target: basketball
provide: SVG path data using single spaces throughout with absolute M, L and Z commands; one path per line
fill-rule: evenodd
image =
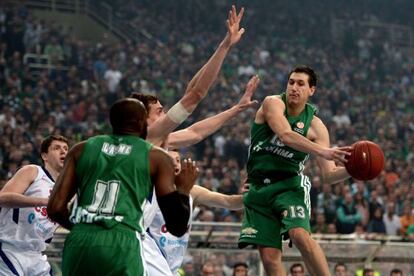
M 345 163 L 346 170 L 352 177 L 358 180 L 372 180 L 380 174 L 384 167 L 384 155 L 382 149 L 376 144 L 370 141 L 358 141 L 351 146 L 351 154 L 348 158 L 348 162 Z

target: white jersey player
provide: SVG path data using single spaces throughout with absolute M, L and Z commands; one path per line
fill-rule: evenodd
M 43 167 L 35 165 L 27 165 L 18 170 L 14 176 L 8 181 L 0 192 L 0 275 L 50 275 L 51 268 L 46 258 L 42 253 L 46 248 L 47 244 L 52 240 L 52 236 L 58 225 L 49 220 L 46 209 L 50 193 L 61 170 L 68 150 L 68 143 L 66 138 L 57 135 L 53 135 L 43 140 L 41 146 L 41 156 L 44 163 Z
M 153 217 L 151 223 L 147 229 L 143 245 L 144 251 L 144 257 L 146 262 L 149 275 L 179 275 L 178 270 L 182 264 L 188 244 L 191 227 L 192 215 L 190 215 L 187 232 L 181 237 L 175 237 L 168 232 L 165 227 L 165 221 L 158 207 L 155 213 L 151 210 Z M 233 210 L 241 209 L 243 205 L 241 195 L 227 195 L 211 191 L 198 185 L 194 185 L 190 193 L 190 208 L 194 205 L 202 205 L 210 207 L 214 207 L 225 208 Z M 173 157 L 176 169 L 176 174 L 180 173 L 180 157 L 178 152 L 169 150 L 169 154 Z M 155 197 L 152 199 L 151 209 L 157 206 Z M 147 210 L 148 209 L 144 209 L 144 215 Z

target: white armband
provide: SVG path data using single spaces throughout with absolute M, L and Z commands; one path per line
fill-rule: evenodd
M 191 113 L 187 111 L 181 103 L 180 101 L 168 110 L 167 115 L 172 121 L 178 124 L 180 124 L 188 118 Z

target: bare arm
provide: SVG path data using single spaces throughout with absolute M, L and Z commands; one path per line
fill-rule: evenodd
M 316 159 L 317 163 L 320 168 L 322 176 L 325 182 L 330 184 L 334 184 L 347 179 L 351 176 L 346 171 L 345 167 L 339 167 L 335 165 L 335 162 L 318 156 Z M 314 142 L 325 147 L 330 147 L 330 142 L 329 135 L 328 131 L 326 127 L 318 117 L 314 117 L 310 130 L 311 134 L 315 136 Z
M 168 137 L 168 141 L 167 148 L 174 148 L 187 147 L 197 143 L 215 132 L 223 126 L 227 122 L 236 116 L 240 113 L 248 108 L 253 106 L 257 104 L 257 101 L 252 101 L 251 99 L 253 95 L 256 90 L 260 80 L 257 75 L 251 78 L 246 87 L 245 92 L 239 102 L 234 106 L 218 114 L 198 122 L 185 129 L 171 133 Z
M 77 189 L 76 172 L 76 164 L 83 150 L 83 148 L 86 142 L 82 142 L 77 144 L 69 151 L 67 156 L 65 160 L 65 164 L 62 171 L 59 176 L 57 180 L 49 200 L 47 207 L 47 211 L 50 218 L 58 223 L 62 226 L 68 229 L 72 229 L 72 224 L 69 220 L 69 215 L 68 204 L 75 194 Z
M 192 113 L 200 102 L 206 96 L 209 89 L 217 77 L 219 71 L 220 71 L 223 61 L 231 47 L 239 41 L 244 32 L 243 28 L 239 29 L 239 24 L 242 18 L 244 11 L 243 7 L 238 15 L 233 5 L 228 17 L 227 24 L 228 31 L 225 38 L 205 65 L 200 69 L 189 83 L 185 93 L 179 102 L 188 115 Z M 149 140 L 156 145 L 160 145 L 167 135 L 182 123 L 174 120 L 167 114 L 167 115 L 159 119 L 149 127 L 147 140 Z
M 31 207 L 42 206 L 46 206 L 48 202 L 48 198 L 31 197 L 24 195 L 26 191 L 34 181 L 38 172 L 37 166 L 32 165 L 27 165 L 18 170 L 14 176 L 8 181 L 0 192 L 0 207 L 14 208 Z
M 349 154 L 342 150 L 330 148 L 320 144 L 313 142 L 305 137 L 293 131 L 288 121 L 284 115 L 285 109 L 285 105 L 279 96 L 270 96 L 265 98 L 262 108 L 258 113 L 262 112 L 264 119 L 268 124 L 275 134 L 277 134 L 279 138 L 283 143 L 296 150 L 322 157 L 326 159 L 341 162 L 346 162 L 345 155 Z M 260 114 L 256 115 L 256 121 L 258 116 Z
M 228 195 L 211 191 L 201 186 L 195 185 L 194 186 L 191 191 L 191 195 L 194 201 L 194 205 L 204 205 L 210 207 L 215 207 L 224 208 L 232 210 L 237 210 L 243 208 L 242 195 Z

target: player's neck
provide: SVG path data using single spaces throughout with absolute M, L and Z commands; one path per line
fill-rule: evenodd
M 300 115 L 303 111 L 306 103 L 302 104 L 288 104 L 287 111 L 288 115 L 293 116 L 295 117 Z
M 54 181 L 56 181 L 58 176 L 59 176 L 59 171 L 53 168 L 50 164 L 46 163 L 45 165 L 45 169 L 49 172 L 52 177 Z

